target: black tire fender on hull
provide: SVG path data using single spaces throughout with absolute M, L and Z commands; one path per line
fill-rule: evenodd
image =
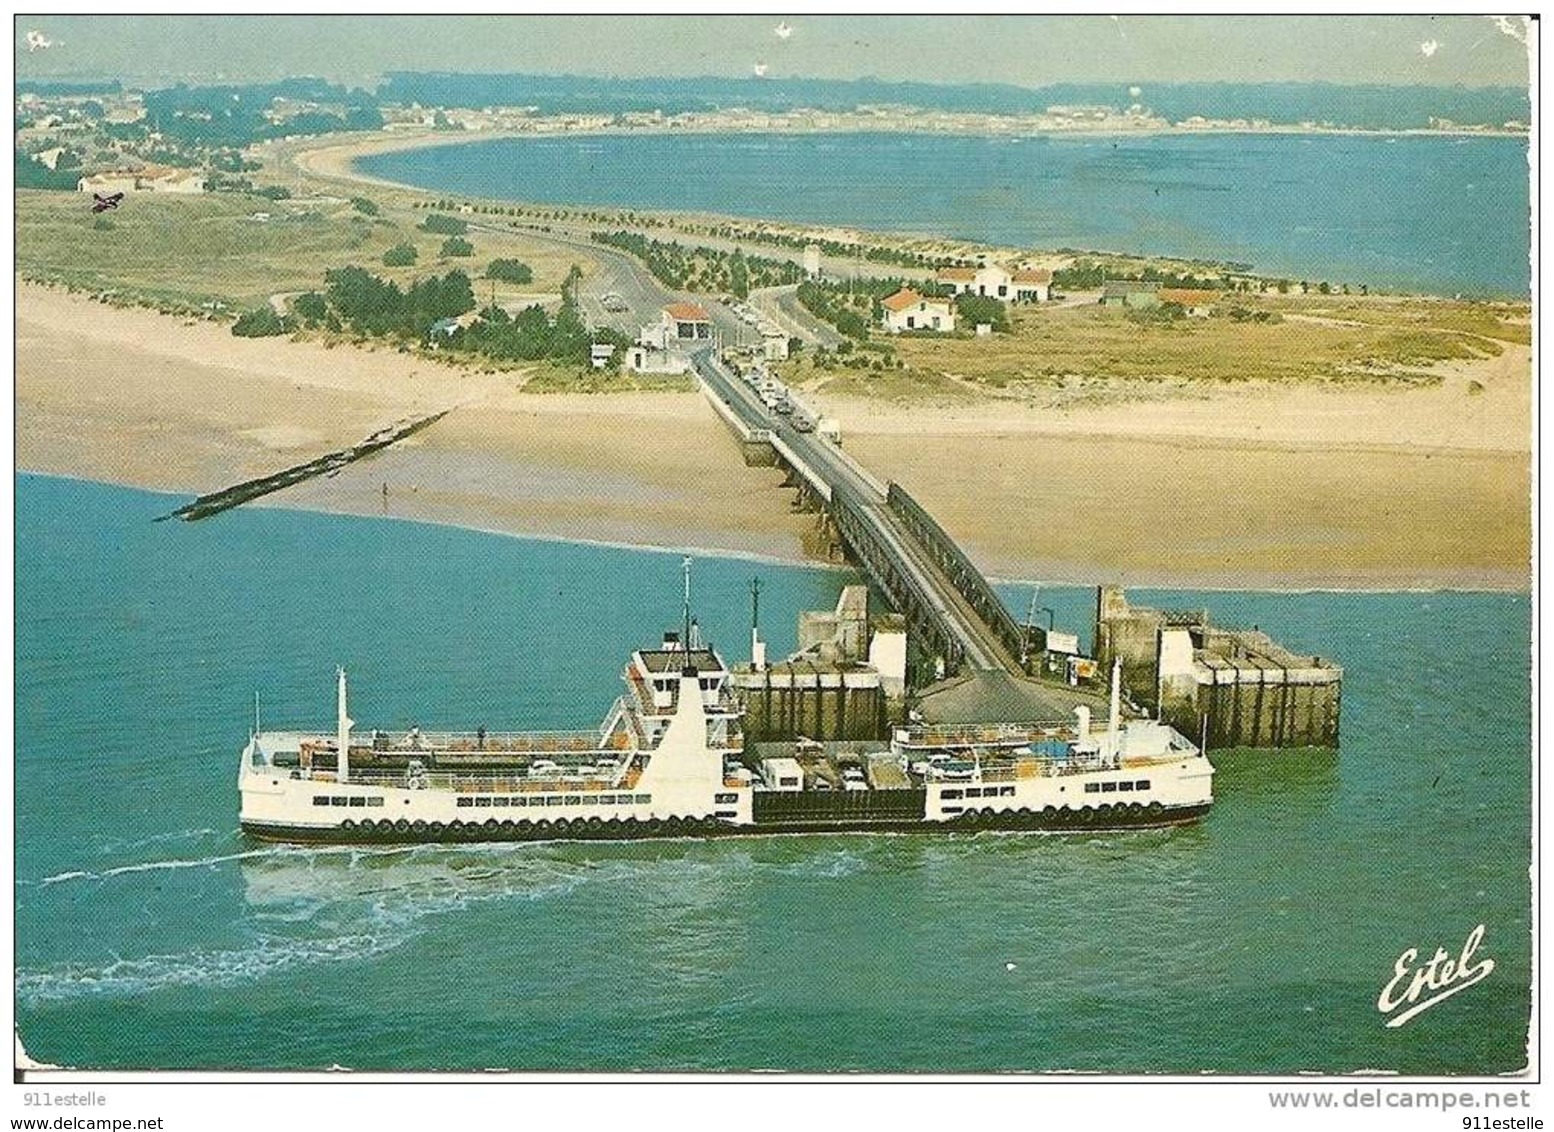
M 490 821 L 486 823 L 383 821 L 325 827 L 278 826 L 243 821 L 241 830 L 249 836 L 272 842 L 322 844 L 382 844 L 469 843 L 514 841 L 641 840 L 672 838 L 812 833 L 942 833 L 996 831 L 1064 834 L 1156 829 L 1195 823 L 1209 811 L 1210 804 L 1168 808 L 1157 802 L 1113 807 L 1071 809 L 1048 806 L 1041 810 L 970 811 L 947 820 L 801 821 L 736 824 L 711 818 L 625 819 L 588 819 L 552 821 Z

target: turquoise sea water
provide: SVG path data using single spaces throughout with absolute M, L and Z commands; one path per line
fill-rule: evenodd
M 604 845 L 298 850 L 246 842 L 236 831 L 236 761 L 258 689 L 268 724 L 328 725 L 335 663 L 352 672 L 353 716 L 368 725 L 581 725 L 595 721 L 616 693 L 620 662 L 678 616 L 679 557 L 524 540 L 383 520 L 246 508 L 200 524 L 152 523 L 170 497 L 26 474 L 17 478 L 16 989 L 19 1033 L 34 1058 L 78 1067 L 939 1070 L 1503 1072 L 1523 1065 L 1530 981 L 1528 598 L 1524 595 L 1311 595 L 1138 593 L 1141 600 L 1197 606 L 1340 659 L 1347 669 L 1341 755 L 1219 755 L 1215 811 L 1195 829 L 1102 837 L 866 836 Z M 778 651 L 791 647 L 796 610 L 831 604 L 848 574 L 701 558 L 695 569 L 700 621 L 733 660 L 744 656 L 748 578 L 763 577 L 763 622 Z M 1374 1001 L 1405 947 L 1456 949 L 1479 922 L 1494 974 L 1399 1029 L 1386 1029 Z M 1042 592 L 1062 623 L 1078 626 L 1093 597 L 1079 589 Z
M 438 192 L 539 202 L 691 211 L 943 235 L 1020 247 L 1092 249 L 1246 262 L 1260 272 L 1430 293 L 1523 296 L 1530 292 L 1528 143 L 1515 137 L 1237 135 L 999 138 L 897 134 L 822 135 L 668 135 L 528 138 L 478 142 L 376 155 L 357 162 L 364 172 Z

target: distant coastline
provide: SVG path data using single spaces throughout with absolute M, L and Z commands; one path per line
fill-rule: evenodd
M 751 220 L 790 236 L 814 233 L 854 242 L 885 240 L 950 256 L 1072 254 L 1244 266 L 1248 273 L 1271 279 L 1317 279 L 1387 292 L 1522 299 L 1528 294 L 1526 229 L 1489 225 L 1484 218 L 1526 208 L 1525 139 L 1505 132 L 1432 130 L 1393 131 L 1281 128 L 1068 131 L 1030 136 L 883 128 L 674 130 L 575 123 L 553 130 L 391 131 L 327 143 L 293 159 L 302 172 L 467 201 L 657 217 L 657 228 L 690 219 L 725 226 Z M 705 162 L 719 145 L 716 182 L 670 176 L 676 167 Z M 987 170 L 952 194 L 935 191 L 943 179 L 969 167 Z M 1399 226 L 1406 214 L 1434 217 L 1428 224 Z
M 1374 137 L 1530 138 L 1529 131 L 1496 127 L 1378 128 L 1332 126 L 1222 124 L 1139 126 L 1102 126 L 1022 131 L 1005 128 L 967 126 L 956 128 L 890 125 L 861 120 L 824 128 L 734 123 L 662 126 L 577 125 L 570 117 L 533 119 L 525 126 L 509 125 L 487 129 L 390 128 L 369 133 L 322 135 L 299 142 L 271 143 L 299 146 L 293 158 L 296 167 L 318 175 L 341 177 L 415 191 L 420 188 L 374 176 L 356 167 L 357 161 L 381 154 L 529 138 L 676 136 L 741 136 L 768 134 L 784 136 L 840 136 L 877 133 L 899 133 L 917 136 L 980 137 L 1013 141 L 1062 138 L 1181 137 L 1217 135 Z

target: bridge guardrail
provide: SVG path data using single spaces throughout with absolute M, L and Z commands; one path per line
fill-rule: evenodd
M 695 375 L 698 386 L 714 409 L 736 432 L 745 441 L 756 439 L 755 432 L 710 386 L 706 378 L 698 372 Z M 758 438 L 769 439 L 769 435 Z
M 804 477 L 821 497 L 829 504 L 833 501 L 834 493 L 831 484 L 807 463 L 779 436 L 774 432 L 768 434 L 768 441 L 787 463 Z
M 887 506 L 902 518 L 916 537 L 943 563 L 954 568 L 947 571 L 975 610 L 988 624 L 1013 656 L 1020 656 L 1024 642 L 1024 632 L 990 584 L 957 544 L 929 513 L 897 483 L 890 481 L 886 494 Z
M 837 495 L 832 502 L 832 515 L 839 531 L 857 559 L 894 606 L 907 617 L 909 634 L 920 637 L 930 653 L 936 652 L 943 658 L 948 672 L 958 670 L 964 658 L 964 651 L 942 608 L 903 565 L 880 534 L 875 523 L 844 495 Z

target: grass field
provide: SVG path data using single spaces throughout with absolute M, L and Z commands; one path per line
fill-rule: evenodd
M 867 369 L 840 359 L 829 369 L 802 358 L 786 364 L 785 376 L 805 384 L 823 383 L 834 394 L 881 397 L 890 400 L 962 400 L 979 396 L 1043 396 L 1062 391 L 1068 400 L 1108 383 L 1195 386 L 1237 382 L 1434 383 L 1437 363 L 1497 357 L 1508 343 L 1527 343 L 1530 328 L 1526 305 L 1315 295 L 1271 298 L 1237 296 L 1223 305 L 1270 312 L 1270 321 L 1235 321 L 1220 311 L 1210 318 L 1152 319 L 1094 305 L 1011 308 L 1012 333 L 1005 335 L 875 339 L 888 342 L 895 359 L 866 351 Z
M 575 367 L 563 366 L 553 362 L 525 363 L 521 368 L 528 371 L 522 390 L 534 393 L 603 393 L 661 391 L 693 391 L 697 386 L 689 375 L 641 374 L 624 371 L 585 370 L 580 373 Z
M 574 262 L 590 271 L 591 259 L 516 235 L 471 232 L 475 256 L 443 259 L 438 254 L 445 237 L 416 229 L 422 214 L 392 209 L 368 218 L 340 198 L 297 198 L 279 201 L 233 194 L 186 196 L 134 194 L 116 211 L 94 219 L 80 194 L 21 191 L 16 193 L 16 271 L 24 278 L 97 293 L 112 290 L 121 301 L 184 311 L 207 309 L 244 310 L 264 304 L 270 297 L 321 288 L 326 269 L 356 264 L 402 282 L 459 267 L 473 277 L 478 300 L 506 303 L 559 294 L 560 283 Z M 487 261 L 499 257 L 522 259 L 534 269 L 534 283 L 518 287 L 481 280 Z M 381 261 L 385 250 L 404 241 L 416 245 L 419 261 L 409 268 L 385 268 Z
M 1530 309 L 1526 303 L 1496 302 L 1478 302 L 1420 297 L 1368 297 L 1315 295 L 1302 297 L 1268 296 L 1261 301 L 1271 310 L 1296 313 L 1339 321 L 1353 321 L 1369 326 L 1388 326 L 1399 330 L 1412 329 L 1428 333 L 1453 332 L 1528 346 L 1531 341 Z

